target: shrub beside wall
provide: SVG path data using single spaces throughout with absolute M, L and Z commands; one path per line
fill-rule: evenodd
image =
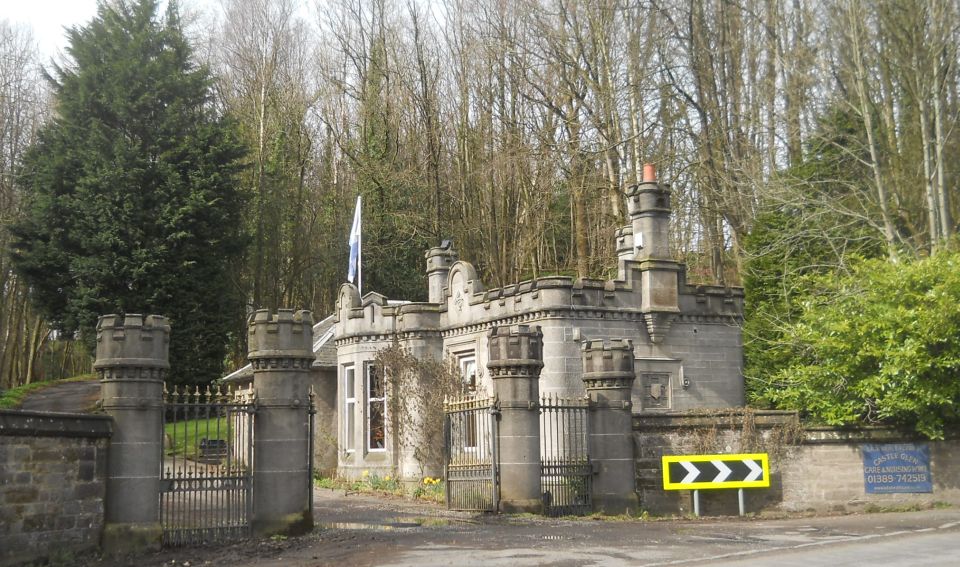
M 0 410 L 0 540 L 0 567 L 53 556 L 65 561 L 71 554 L 97 548 L 102 532 L 108 443 L 112 430 L 112 421 L 109 417 Z

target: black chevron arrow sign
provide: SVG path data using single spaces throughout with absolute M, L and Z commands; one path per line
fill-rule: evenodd
M 662 457 L 664 490 L 722 489 L 737 488 L 770 487 L 768 454 L 758 454 L 683 455 Z

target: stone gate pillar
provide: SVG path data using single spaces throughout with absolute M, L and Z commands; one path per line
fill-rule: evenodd
M 542 333 L 539 327 L 519 325 L 512 327 L 494 327 L 489 334 L 489 360 L 487 364 L 500 405 L 499 442 L 500 496 L 500 510 L 504 512 L 542 512 L 539 405 L 539 378 L 542 367 Z
M 631 388 L 635 378 L 633 347 L 630 340 L 592 340 L 582 344 L 583 380 L 591 405 L 589 416 L 589 453 L 597 473 L 593 480 L 592 495 L 594 509 L 609 514 L 620 514 L 636 508 L 638 503 L 635 487 L 635 461 L 632 424 Z
M 309 431 L 309 371 L 314 358 L 312 330 L 313 320 L 311 312 L 280 309 L 275 315 L 266 309 L 257 311 L 249 324 L 248 339 L 249 350 L 248 357 L 253 369 L 253 381 L 257 407 L 254 423 L 254 451 L 253 466 L 254 502 L 253 531 L 259 535 L 296 535 L 310 531 L 314 525 L 311 513 L 312 483 L 310 476 Z
M 125 316 L 105 315 L 98 320 L 95 368 L 100 380 L 102 409 L 114 419 L 114 429 L 109 448 L 105 504 L 105 522 L 102 547 L 108 554 L 122 554 L 160 547 L 162 531 L 159 521 L 159 496 L 162 453 L 162 407 L 163 381 L 169 366 L 169 326 L 163 316 L 130 314 Z

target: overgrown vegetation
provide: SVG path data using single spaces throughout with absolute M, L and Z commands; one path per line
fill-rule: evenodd
M 945 251 L 924 259 L 894 263 L 882 259 L 850 261 L 847 270 L 811 275 L 800 281 L 809 291 L 799 304 L 797 316 L 780 327 L 781 338 L 765 345 L 771 351 L 768 358 L 780 361 L 767 378 L 753 377 L 753 403 L 800 411 L 807 420 L 831 425 L 890 424 L 911 428 L 932 439 L 942 439 L 946 429 L 960 425 L 960 289 L 960 253 Z
M 387 388 L 388 414 L 391 418 L 390 430 L 394 436 L 394 446 L 413 456 L 420 469 L 417 475 L 434 474 L 441 469 L 444 449 L 443 428 L 445 399 L 462 394 L 464 386 L 459 370 L 453 360 L 441 361 L 426 357 L 422 358 L 416 356 L 408 349 L 396 343 L 377 352 L 375 363 L 383 370 Z
M 757 410 L 749 407 L 732 409 L 706 409 L 690 412 L 690 414 L 707 418 L 706 422 L 692 429 L 692 434 L 684 439 L 690 446 L 685 448 L 692 454 L 718 454 L 732 451 L 736 453 L 768 453 L 772 461 L 779 461 L 790 448 L 799 444 L 804 436 L 800 421 L 787 417 L 780 423 L 758 427 L 756 422 Z M 727 444 L 732 445 L 728 451 Z

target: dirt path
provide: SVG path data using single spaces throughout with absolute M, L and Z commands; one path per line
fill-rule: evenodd
M 94 379 L 90 381 L 73 382 L 58 384 L 27 395 L 18 409 L 33 411 L 43 411 L 65 413 L 88 413 L 95 408 L 96 403 L 100 396 L 100 383 Z

